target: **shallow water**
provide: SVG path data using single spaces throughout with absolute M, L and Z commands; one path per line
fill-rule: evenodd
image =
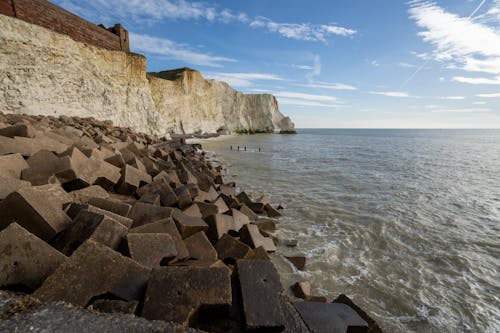
M 273 202 L 285 201 L 288 205 L 286 216 L 280 219 L 278 237 L 298 239 L 298 247 L 294 249 L 282 247 L 273 259 L 281 272 L 284 285 L 289 286 L 298 280 L 310 280 L 316 293 L 333 298 L 343 292 L 382 322 L 394 323 L 412 332 L 500 332 L 500 130 L 300 130 L 298 135 L 261 135 L 218 138 L 202 142 L 204 149 L 215 152 L 228 166 L 230 174 L 237 184 L 256 197 L 263 193 L 268 194 Z M 308 259 L 306 272 L 298 272 L 283 258 L 283 254 L 305 254 Z

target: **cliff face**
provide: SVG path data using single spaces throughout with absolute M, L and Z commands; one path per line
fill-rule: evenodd
M 277 103 L 273 95 L 245 95 L 229 87 L 226 83 L 206 80 L 196 71 L 186 69 L 162 72 L 161 77 L 146 76 L 146 59 L 140 55 L 108 50 L 77 42 L 66 36 L 38 26 L 0 14 L 0 112 L 15 113 L 92 117 L 102 120 L 111 120 L 118 126 L 130 127 L 137 131 L 160 135 L 171 133 L 213 133 L 220 129 L 227 129 L 232 132 L 268 132 L 293 130 L 293 124 L 279 112 Z
M 200 72 L 190 69 L 181 69 L 161 72 L 148 75 L 152 94 L 156 109 L 163 117 L 169 120 L 169 125 L 178 133 L 183 132 L 188 133 L 203 132 L 214 133 L 221 129 L 226 129 L 232 132 L 261 132 L 292 131 L 293 125 L 290 120 L 285 118 L 279 111 L 277 102 L 274 96 L 267 94 L 244 94 L 233 89 L 227 83 L 204 79 Z

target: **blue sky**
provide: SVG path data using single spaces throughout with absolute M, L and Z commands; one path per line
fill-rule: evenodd
M 455 0 L 437 1 L 357 0 L 345 1 L 323 0 L 295 1 L 290 0 L 202 1 L 162 0 L 97 0 L 91 1 L 57 0 L 53 2 L 95 23 L 103 23 L 108 26 L 120 22 L 130 31 L 132 50 L 147 56 L 149 72 L 188 66 L 200 70 L 205 77 L 226 81 L 236 89 L 249 93 L 271 93 L 278 97 L 281 112 L 292 117 L 298 128 L 309 127 L 440 128 L 500 128 L 500 0 Z

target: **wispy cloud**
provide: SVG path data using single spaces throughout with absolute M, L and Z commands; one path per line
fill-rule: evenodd
M 143 52 L 163 56 L 169 59 L 179 60 L 194 65 L 216 67 L 222 67 L 222 64 L 228 62 L 236 62 L 235 59 L 219 56 L 215 56 L 210 54 L 197 52 L 190 49 L 188 45 L 177 43 L 171 40 L 167 39 L 133 33 L 131 32 L 129 36 L 133 50 L 139 52 Z
M 381 65 L 377 62 L 379 61 L 374 60 L 372 62 L 371 60 L 371 65 L 375 67 L 379 67 Z
M 139 1 L 121 0 L 110 1 L 100 0 L 88 1 L 83 5 L 81 1 L 75 0 L 54 0 L 55 3 L 73 12 L 95 21 L 103 21 L 108 25 L 113 24 L 114 19 L 131 26 L 135 23 L 153 24 L 165 19 L 180 20 L 198 20 L 202 19 L 212 22 L 230 23 L 234 22 L 248 25 L 252 28 L 263 28 L 270 32 L 277 33 L 285 38 L 298 40 L 327 42 L 328 38 L 332 36 L 352 36 L 356 34 L 356 30 L 332 24 L 320 24 L 276 22 L 262 15 L 251 19 L 246 13 L 232 11 L 226 8 L 222 9 L 204 2 L 195 2 L 183 0 L 143 0 Z M 111 13 L 106 16 L 101 13 Z
M 309 94 L 297 92 L 276 92 L 275 95 L 276 97 L 293 98 L 307 100 L 313 101 L 330 102 L 336 102 L 338 98 L 332 96 L 324 95 Z
M 491 109 L 485 108 L 463 108 L 461 109 L 439 109 L 433 110 L 430 112 L 437 113 L 478 113 L 491 112 Z
M 319 76 L 321 73 L 321 59 L 319 55 L 314 55 L 313 60 L 313 64 L 312 64 L 310 72 L 306 74 L 306 77 L 309 82 L 311 82 L 313 81 L 315 77 Z
M 400 62 L 398 65 L 399 67 L 408 68 L 415 68 L 416 66 L 416 65 L 404 62 Z
M 484 101 L 477 101 L 472 104 L 477 105 L 485 105 L 488 103 Z
M 337 83 L 317 82 L 313 82 L 315 83 L 303 84 L 299 84 L 298 86 L 321 89 L 336 90 L 357 90 L 357 88 L 351 85 L 346 84 L 342 83 Z
M 340 105 L 336 104 L 330 104 L 314 101 L 304 100 L 300 99 L 284 98 L 279 98 L 278 96 L 278 101 L 280 105 L 285 105 L 304 106 L 315 107 L 330 108 L 337 107 Z
M 467 17 L 461 17 L 453 13 L 448 12 L 433 2 L 425 1 L 413 1 L 410 10 L 409 8 L 410 17 L 416 21 L 417 25 L 423 29 L 419 34 L 425 41 L 433 45 L 435 49 L 432 54 L 433 59 L 447 63 L 449 67 L 462 69 L 466 71 L 496 74 L 500 73 L 500 35 L 493 26 L 487 25 L 484 21 L 480 22 L 476 22 L 473 18 L 474 13 Z M 491 6 L 491 11 L 496 12 L 495 8 L 500 2 L 495 0 Z
M 445 97 L 441 97 L 440 99 L 449 100 L 463 100 L 466 98 L 463 96 L 443 96 Z
M 342 104 L 336 97 L 327 95 L 307 94 L 308 93 L 285 91 L 280 91 L 278 92 L 274 92 L 274 95 L 278 98 L 278 102 L 282 105 L 306 106 L 311 107 L 317 107 L 328 108 L 338 107 Z
M 477 85 L 500 85 L 500 77 L 493 78 L 475 77 L 467 77 L 457 76 L 452 78 L 452 80 L 457 82 L 470 84 Z
M 376 95 L 381 95 L 389 97 L 407 98 L 412 97 L 407 92 L 391 91 L 386 92 L 384 91 L 371 91 L 368 93 Z
M 206 78 L 211 79 L 222 81 L 227 83 L 232 86 L 239 87 L 249 87 L 254 85 L 254 81 L 281 81 L 283 80 L 280 76 L 271 74 L 257 73 L 236 73 L 214 72 L 208 72 L 203 74 Z
M 478 94 L 475 96 L 482 98 L 500 98 L 500 91 L 499 93 L 483 94 Z
M 259 16 L 250 22 L 249 26 L 253 28 L 263 28 L 271 32 L 278 33 L 284 37 L 291 39 L 306 41 L 317 41 L 326 42 L 328 37 L 332 35 L 343 36 L 351 36 L 357 33 L 357 31 L 352 29 L 331 25 L 315 25 L 308 23 L 280 23 L 273 21 L 267 17 Z

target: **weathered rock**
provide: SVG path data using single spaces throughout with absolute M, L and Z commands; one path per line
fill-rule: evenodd
M 21 175 L 21 172 L 29 167 L 28 163 L 26 162 L 21 154 L 11 154 L 9 155 L 0 156 L 0 174 L 4 177 L 9 177 L 17 179 L 20 179 Z
M 335 333 L 358 332 L 368 332 L 368 323 L 364 320 L 351 308 L 345 304 L 337 303 L 324 303 L 303 301 L 305 302 L 297 302 L 293 304 L 310 330 L 315 333 Z
M 0 176 L 0 200 L 4 200 L 8 195 L 19 190 L 21 188 L 26 187 L 30 187 L 31 185 L 28 181 L 20 180 L 15 178 L 7 177 Z
M 0 287 L 4 287 L 12 285 L 22 285 L 31 289 L 36 289 L 49 275 L 53 273 L 58 266 L 65 261 L 66 257 L 39 238 L 29 232 L 16 223 L 11 223 L 9 226 L 0 232 L 0 268 Z
M 125 301 L 119 300 L 103 299 L 99 299 L 94 301 L 91 305 L 91 309 L 104 313 L 121 313 L 134 315 L 136 313 L 139 301 Z
M 177 256 L 177 252 L 174 241 L 170 235 L 166 233 L 129 233 L 127 236 L 127 241 L 128 249 L 131 258 L 146 267 L 151 268 L 159 266 L 162 261 L 169 262 Z
M 257 226 L 252 224 L 250 224 L 242 227 L 240 231 L 240 240 L 248 245 L 252 248 L 257 248 L 261 246 L 268 252 L 275 252 L 277 248 L 276 247 L 272 239 L 268 237 L 264 237 L 260 232 Z
M 174 209 L 166 207 L 162 207 L 154 205 L 144 203 L 140 202 L 136 202 L 133 206 L 131 211 L 128 217 L 134 221 L 132 227 L 136 227 L 153 222 L 163 219 L 171 217 Z
M 176 226 L 172 219 L 168 218 L 137 227 L 129 230 L 129 234 L 134 233 L 165 233 L 171 236 L 174 242 L 175 246 L 177 252 L 176 261 L 181 261 L 189 258 L 189 253 L 184 242 L 183 241 Z
M 106 198 L 93 197 L 88 200 L 89 204 L 96 207 L 106 210 L 124 217 L 128 216 L 130 212 L 132 207 L 131 205 L 118 200 Z
M 0 202 L 0 215 L 2 218 L 0 221 L 0 231 L 12 222 L 16 222 L 24 228 L 35 235 L 47 241 L 69 226 L 71 222 L 70 218 L 66 215 L 62 209 L 52 202 L 50 197 L 41 196 L 38 191 L 30 187 L 23 187 L 17 191 L 8 195 L 6 199 Z
M 240 209 L 240 212 L 244 214 L 248 217 L 250 221 L 254 221 L 258 220 L 258 215 L 253 212 L 249 207 L 244 204 L 243 204 Z
M 75 251 L 70 258 L 60 265 L 52 275 L 46 279 L 40 288 L 32 296 L 46 302 L 63 301 L 85 307 L 93 297 L 106 294 L 111 294 L 124 300 L 140 300 L 142 296 L 147 283 L 149 270 L 131 259 L 123 256 L 102 244 L 88 240 Z
M 181 212 L 180 210 L 174 209 L 172 215 L 172 217 L 180 233 L 182 238 L 184 239 L 198 232 L 203 231 L 207 231 L 209 228 L 208 224 L 202 219 L 200 218 L 189 216 Z
M 169 267 L 168 267 L 161 267 L 152 269 L 143 306 L 142 316 L 151 320 L 164 320 L 187 324 L 196 322 L 198 318 L 208 316 L 212 318 L 223 317 L 229 313 L 232 299 L 231 294 L 231 282 L 229 270 L 222 268 Z
M 105 215 L 85 210 L 83 210 L 78 213 L 70 227 L 60 234 L 54 244 L 55 247 L 65 254 L 69 256 L 82 244 L 87 240 L 90 239 L 105 245 L 113 249 L 117 249 L 121 242 L 123 236 L 125 236 L 127 232 L 127 228 L 116 220 L 112 219 Z
M 233 237 L 225 233 L 217 242 L 214 247 L 217 252 L 218 258 L 226 263 L 232 264 L 234 265 L 238 259 L 246 259 L 251 258 L 254 254 L 252 250 L 249 246 L 240 241 Z
M 306 257 L 304 256 L 285 256 L 296 268 L 300 270 L 304 270 L 305 269 L 306 261 Z
M 204 232 L 199 232 L 185 239 L 184 242 L 190 254 L 190 258 L 207 264 L 207 266 L 212 264 L 217 261 L 218 257 L 217 252 L 208 239 Z
M 270 261 L 258 260 L 238 260 L 236 265 L 239 278 L 242 298 L 245 321 L 245 328 L 248 330 L 260 330 L 268 332 L 279 332 L 283 330 L 286 323 L 281 307 L 280 295 L 282 291 L 282 287 L 275 267 Z
M 279 217 L 283 216 L 282 215 L 282 214 L 268 203 L 264 206 L 264 210 L 266 211 L 268 216 L 272 218 Z
M 341 294 L 332 302 L 336 303 L 340 303 L 348 305 L 351 308 L 364 320 L 368 323 L 369 327 L 369 331 L 367 332 L 374 333 L 382 333 L 382 330 L 375 320 L 371 318 L 368 314 L 356 305 L 350 298 L 343 294 Z
M 126 194 L 130 195 L 136 192 L 138 188 L 153 181 L 152 180 L 151 176 L 146 173 L 139 170 L 127 164 L 122 169 L 122 175 L 116 188 L 118 193 L 122 194 Z

